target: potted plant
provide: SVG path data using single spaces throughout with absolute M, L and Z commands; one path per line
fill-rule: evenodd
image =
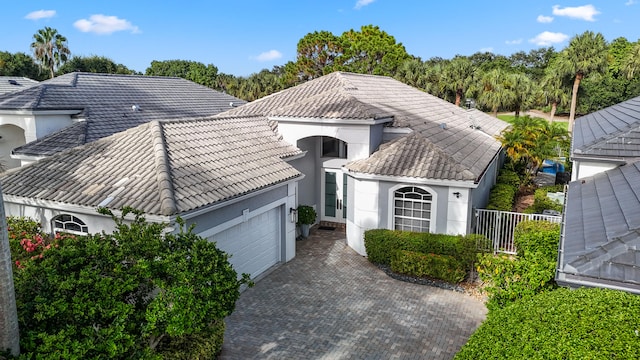
M 306 205 L 299 205 L 297 209 L 298 218 L 298 222 L 297 222 L 301 229 L 302 235 L 305 238 L 309 236 L 309 228 L 311 224 L 315 223 L 317 216 L 317 214 L 313 207 Z

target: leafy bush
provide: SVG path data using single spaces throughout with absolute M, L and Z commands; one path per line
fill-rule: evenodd
M 472 269 L 478 253 L 485 249 L 490 248 L 485 244 L 490 241 L 481 235 L 466 235 L 468 236 L 412 232 L 395 230 L 379 229 L 365 231 L 365 247 L 369 261 L 373 263 L 385 265 L 391 265 L 391 261 L 396 252 L 402 250 L 417 252 L 425 254 L 434 254 L 451 256 L 461 263 L 465 265 L 468 269 Z
M 486 208 L 490 210 L 508 211 L 512 211 L 517 191 L 517 187 L 507 184 L 500 183 L 496 183 L 492 188 L 490 193 L 489 200 Z
M 165 359 L 186 360 L 211 359 L 221 351 L 224 339 L 225 323 L 223 320 L 216 320 L 204 331 L 194 334 L 176 337 L 165 337 L 159 345 L 157 352 Z
M 521 180 L 519 176 L 516 172 L 512 170 L 502 169 L 499 174 L 496 180 L 496 183 L 505 184 L 509 185 L 517 189 L 521 184 Z
M 430 277 L 443 280 L 452 283 L 458 283 L 465 279 L 466 273 L 466 267 L 462 263 L 451 256 L 431 254 L 424 254 L 424 253 L 401 250 L 396 252 L 391 262 L 391 270 L 398 273 L 421 277 Z
M 215 244 L 198 237 L 179 220 L 180 230 L 177 234 L 164 234 L 165 224 L 145 223 L 141 213 L 128 208 L 123 210 L 122 218 L 114 218 L 118 230 L 112 234 L 100 234 L 78 237 L 61 237 L 53 248 L 14 269 L 14 278 L 21 336 L 21 347 L 24 358 L 159 358 L 164 351 L 170 351 L 180 344 L 185 344 L 184 352 L 195 350 L 196 344 L 190 344 L 189 339 L 211 339 L 205 347 L 211 351 L 200 358 L 213 358 L 217 350 L 219 328 L 214 325 L 233 312 L 241 284 L 250 283 L 245 273 L 239 281 L 237 274 L 228 261 L 228 255 L 216 248 Z M 135 219 L 129 226 L 123 222 L 124 217 L 133 211 Z M 19 247 L 18 252 L 27 250 Z
M 516 257 L 509 255 L 501 254 L 497 255 L 487 254 L 480 255 L 477 269 L 480 277 L 485 283 L 484 291 L 488 294 L 487 308 L 491 310 L 503 307 L 514 301 L 532 296 L 539 293 L 556 288 L 554 279 L 561 225 L 544 221 L 523 221 L 517 225 L 514 234 L 514 240 L 518 253 Z
M 306 205 L 299 205 L 297 209 L 298 217 L 298 224 L 314 224 L 316 220 L 317 216 L 317 214 L 315 210 L 312 206 Z
M 538 214 L 542 213 L 545 209 L 555 210 L 561 212 L 563 211 L 563 204 L 562 204 L 547 197 L 548 192 L 561 192 L 564 190 L 563 185 L 555 185 L 553 186 L 540 188 L 535 191 L 534 196 L 534 203 L 523 211 L 526 213 L 531 213 Z
M 640 359 L 639 335 L 640 327 L 640 297 L 625 292 L 602 289 L 584 289 L 571 290 L 562 288 L 519 301 L 503 309 L 490 312 L 486 320 L 476 331 L 469 340 L 455 356 L 455 360 L 476 359 Z

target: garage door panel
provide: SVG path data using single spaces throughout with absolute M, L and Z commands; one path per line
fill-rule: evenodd
M 238 274 L 247 273 L 253 278 L 257 276 L 280 261 L 280 244 L 281 240 L 280 225 L 280 218 L 279 207 L 268 211 L 230 228 L 209 238 L 217 243 L 218 248 L 232 255 L 229 260 Z

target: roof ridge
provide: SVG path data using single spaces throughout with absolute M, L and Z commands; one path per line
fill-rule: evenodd
M 161 123 L 156 120 L 149 123 L 153 144 L 154 157 L 156 166 L 156 177 L 160 198 L 160 213 L 164 215 L 171 215 L 177 213 L 177 207 L 173 185 L 170 174 L 171 170 L 167 154 L 164 133 Z
M 636 122 L 633 126 L 627 126 L 627 128 L 619 130 L 614 133 L 608 134 L 604 137 L 593 142 L 589 145 L 582 149 L 577 149 L 582 151 L 582 153 L 586 153 L 595 149 L 596 149 L 604 144 L 609 143 L 610 140 L 624 138 L 624 135 L 628 134 L 635 130 L 640 130 L 640 122 Z

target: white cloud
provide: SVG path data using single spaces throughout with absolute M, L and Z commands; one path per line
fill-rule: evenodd
M 110 34 L 114 32 L 130 30 L 133 33 L 138 33 L 140 32 L 139 28 L 128 21 L 124 19 L 120 19 L 115 16 L 108 16 L 100 14 L 90 15 L 89 20 L 85 19 L 81 19 L 74 22 L 74 27 L 83 32 L 93 32 L 99 34 Z
M 594 16 L 600 14 L 600 13 L 594 6 L 589 4 L 590 5 L 586 5 L 575 7 L 566 7 L 562 8 L 558 5 L 553 5 L 553 15 L 560 16 L 564 16 L 576 19 L 579 19 L 587 21 L 595 21 Z
M 628 0 L 625 4 L 626 6 L 630 6 L 635 4 L 638 2 L 635 0 Z
M 488 52 L 493 52 L 493 47 L 487 47 L 479 49 L 479 52 L 483 52 L 481 53 Z
M 263 62 L 275 60 L 279 59 L 282 57 L 282 53 L 276 50 L 269 50 L 271 51 L 264 52 L 260 54 L 256 57 L 256 60 Z
M 361 9 L 361 8 L 370 4 L 374 2 L 376 0 L 358 0 L 356 3 L 354 8 L 357 9 Z
M 568 35 L 561 33 L 556 33 L 545 31 L 533 38 L 528 41 L 539 46 L 550 46 L 557 43 L 561 43 L 567 40 L 569 37 Z
M 539 15 L 537 18 L 537 22 L 542 23 L 551 23 L 554 19 L 553 17 L 549 16 Z
M 511 45 L 515 45 L 520 44 L 522 43 L 522 39 L 516 39 L 514 40 L 509 40 L 505 41 L 506 44 Z
M 37 10 L 39 11 L 34 11 L 30 13 L 25 16 L 25 19 L 33 20 L 37 20 L 45 18 L 50 18 L 54 16 L 55 16 L 56 12 L 55 10 Z

